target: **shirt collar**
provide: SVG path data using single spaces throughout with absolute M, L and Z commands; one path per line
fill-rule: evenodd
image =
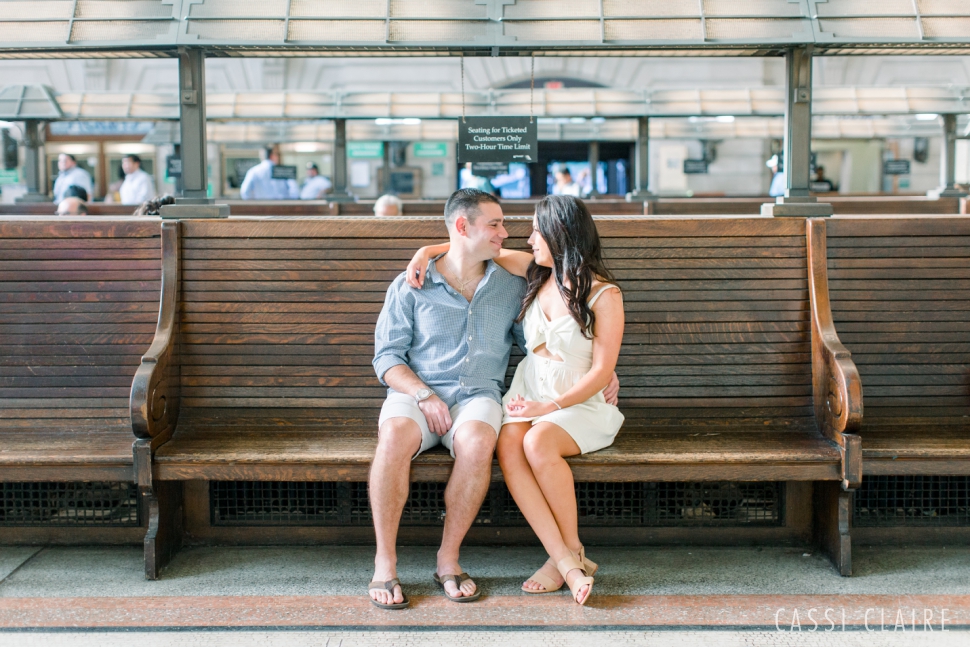
M 430 260 L 427 275 L 433 282 L 441 283 L 447 285 L 448 285 L 447 281 L 440 272 L 436 269 L 436 262 L 444 256 L 444 253 Z M 486 267 L 483 279 L 484 283 L 499 266 L 491 259 L 486 262 Z

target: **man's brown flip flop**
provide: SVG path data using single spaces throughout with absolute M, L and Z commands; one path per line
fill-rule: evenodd
M 453 596 L 449 594 L 444 585 L 447 581 L 453 581 L 458 589 L 464 581 L 473 579 L 467 573 L 463 573 L 456 575 L 446 575 L 440 576 L 435 572 L 432 577 L 437 585 L 443 590 L 446 597 L 451 601 L 458 603 L 462 603 L 473 602 L 477 600 L 481 597 L 481 589 L 477 587 L 475 593 L 470 596 Z
M 400 582 L 397 577 L 385 582 L 379 581 L 372 581 L 369 585 L 368 590 L 381 589 L 389 591 L 393 597 L 394 586 L 400 586 Z M 370 598 L 372 604 L 379 608 L 387 610 L 398 610 L 407 608 L 409 605 L 409 598 L 404 594 L 402 586 L 402 593 L 403 601 L 399 603 L 383 604 L 378 602 L 372 598 Z

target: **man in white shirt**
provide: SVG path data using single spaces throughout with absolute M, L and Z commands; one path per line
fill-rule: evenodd
M 119 190 L 121 203 L 125 205 L 139 205 L 151 199 L 155 196 L 154 180 L 150 175 L 141 169 L 141 161 L 138 155 L 131 154 L 122 158 L 122 169 L 125 174 L 125 178 Z
M 556 173 L 556 183 L 553 190 L 553 195 L 580 197 L 581 193 L 581 186 L 574 182 L 570 172 L 567 167 L 562 166 Z
M 280 159 L 278 151 L 272 147 L 267 147 L 264 152 L 264 161 L 248 170 L 242 183 L 240 194 L 243 200 L 294 200 L 300 197 L 299 188 L 295 180 L 273 179 L 273 167 L 279 164 Z
M 93 196 L 93 182 L 90 174 L 78 166 L 74 155 L 62 153 L 58 157 L 58 165 L 59 173 L 55 181 L 53 190 L 54 194 L 54 202 L 58 204 L 64 200 L 69 186 L 76 185 L 86 190 L 88 197 Z
M 329 191 L 332 185 L 329 179 L 319 174 L 318 166 L 312 162 L 308 162 L 306 166 L 307 172 L 307 177 L 300 191 L 300 200 L 314 200 L 323 199 L 326 192 Z

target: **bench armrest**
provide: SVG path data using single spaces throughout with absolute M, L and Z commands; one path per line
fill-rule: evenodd
M 161 229 L 162 259 L 162 276 L 159 315 L 154 339 L 149 349 L 142 358 L 133 380 L 130 397 L 130 412 L 134 436 L 142 439 L 154 439 L 153 446 L 160 444 L 172 435 L 177 420 L 179 408 L 179 340 L 178 320 L 180 281 L 180 247 L 179 222 L 162 222 Z
M 861 378 L 849 352 L 839 340 L 832 317 L 829 296 L 827 270 L 826 221 L 821 219 L 808 219 L 807 224 L 808 267 L 811 308 L 813 375 L 813 390 L 816 420 L 823 435 L 838 445 L 842 454 L 843 489 L 855 489 L 861 484 L 862 472 L 861 439 L 856 433 L 861 426 L 863 411 L 862 388 Z

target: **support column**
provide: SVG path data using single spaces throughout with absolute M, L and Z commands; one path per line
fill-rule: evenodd
M 339 203 L 353 202 L 357 199 L 348 191 L 347 156 L 346 121 L 343 117 L 334 119 L 335 135 L 333 149 L 332 184 L 333 184 L 331 195 L 328 197 L 330 202 Z
M 832 205 L 825 203 L 818 203 L 816 198 L 810 195 L 811 134 L 812 116 L 811 106 L 812 90 L 812 56 L 810 46 L 790 49 L 786 55 L 786 91 L 787 97 L 785 119 L 784 157 L 783 161 L 786 184 L 785 196 L 777 198 L 776 204 L 762 204 L 762 215 L 771 216 L 818 217 L 833 215 Z
M 597 187 L 597 180 L 598 166 L 600 159 L 600 146 L 598 141 L 591 141 L 588 146 L 588 161 L 590 169 L 591 181 L 591 189 L 589 197 L 595 197 L 599 195 Z
M 227 217 L 229 213 L 229 205 L 218 205 L 208 198 L 205 92 L 205 57 L 203 51 L 197 48 L 179 48 L 180 153 L 182 168 L 182 188 L 175 205 L 163 206 L 161 212 L 163 218 L 182 218 Z
M 638 133 L 636 142 L 634 178 L 634 191 L 627 195 L 627 201 L 649 201 L 656 200 L 656 196 L 649 191 L 649 117 L 642 116 L 638 118 Z
M 941 186 L 928 192 L 928 198 L 937 199 L 945 197 L 967 197 L 967 193 L 957 188 L 955 179 L 956 169 L 957 115 L 953 114 L 942 114 L 943 121 L 944 139 L 941 154 Z
M 49 202 L 49 198 L 45 191 L 41 192 L 40 188 L 44 159 L 40 131 L 41 121 L 31 119 L 24 121 L 24 134 L 25 156 L 24 163 L 25 183 L 29 192 L 15 200 L 19 203 L 26 203 Z

